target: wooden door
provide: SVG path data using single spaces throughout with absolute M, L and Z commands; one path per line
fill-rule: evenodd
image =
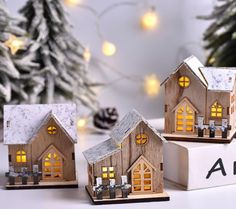
M 131 173 L 132 177 L 132 192 L 135 193 L 149 193 L 153 192 L 153 188 L 152 184 L 153 180 L 152 178 L 153 174 L 152 167 L 150 167 L 142 158 L 133 169 Z
M 42 169 L 43 177 L 42 175 L 43 180 L 62 180 L 63 178 L 63 159 L 59 152 L 54 148 L 53 147 L 47 151 L 46 154 L 44 154 L 42 161 Z
M 187 133 L 194 132 L 194 127 L 195 113 L 194 111 L 187 102 L 183 102 L 183 103 L 179 105 L 175 112 L 175 131 L 178 132 Z

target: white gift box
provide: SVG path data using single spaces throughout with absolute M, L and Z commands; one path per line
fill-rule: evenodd
M 227 185 L 236 183 L 236 138 L 229 144 L 220 144 L 206 143 L 167 141 L 164 145 L 164 175 L 165 179 L 169 180 L 175 183 L 180 185 L 188 190 L 200 189 L 219 186 Z M 152 119 L 154 120 L 149 120 L 150 124 L 163 133 L 164 125 L 164 119 Z
M 184 142 L 178 142 L 170 141 L 164 145 L 164 176 L 166 179 L 181 185 L 188 190 L 200 189 L 219 186 L 231 184 L 236 184 L 236 138 L 229 144 L 218 144 L 206 143 Z

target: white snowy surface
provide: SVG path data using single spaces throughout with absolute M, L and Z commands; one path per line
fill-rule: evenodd
M 188 58 L 184 60 L 184 63 L 188 65 L 188 66 L 192 71 L 200 80 L 206 87 L 207 85 L 207 83 L 204 77 L 201 73 L 200 69 L 198 68 L 204 67 L 202 63 L 194 56 L 192 56 L 188 57 Z
M 4 106 L 4 144 L 27 144 L 31 138 L 35 135 L 38 129 L 44 121 L 50 112 L 55 116 L 63 127 L 68 133 L 75 143 L 77 139 L 76 126 L 76 104 L 54 104 L 44 105 L 38 104 L 36 105 L 8 105 Z M 7 122 L 8 124 L 9 127 L 7 127 Z
M 208 90 L 223 91 L 232 91 L 234 87 L 235 81 L 236 68 L 222 68 L 208 67 L 204 67 L 199 69 L 201 70 L 201 71 L 207 81 L 208 85 Z

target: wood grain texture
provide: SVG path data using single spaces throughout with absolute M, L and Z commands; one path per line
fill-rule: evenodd
M 38 133 L 34 139 L 30 144 L 22 145 L 9 145 L 9 153 L 11 156 L 12 162 L 9 162 L 9 165 L 14 167 L 19 172 L 21 167 L 27 167 L 28 171 L 32 171 L 33 165 L 39 165 L 39 171 L 42 171 L 42 158 L 40 158 L 47 149 L 52 145 L 64 155 L 63 164 L 63 177 L 62 181 L 72 181 L 76 180 L 75 161 L 73 158 L 74 149 L 74 145 L 72 141 L 68 137 L 61 128 L 59 124 L 52 118 L 48 122 L 48 123 L 42 126 L 38 132 Z M 16 153 L 18 150 L 22 150 L 26 151 L 27 155 L 27 163 L 16 163 Z M 56 134 L 52 135 L 48 134 L 47 127 L 50 126 L 55 126 L 57 129 Z
M 209 140 L 198 139 L 195 137 L 190 136 L 191 135 L 196 135 L 197 133 L 196 127 L 192 133 L 189 132 L 177 132 L 175 127 L 176 123 L 176 116 L 174 111 L 173 113 L 173 109 L 180 104 L 185 97 L 196 109 L 194 119 L 195 125 L 197 125 L 197 116 L 204 116 L 204 124 L 209 124 L 209 120 L 214 120 L 216 125 L 220 126 L 222 123 L 222 119 L 227 119 L 232 128 L 232 129 L 228 131 L 228 135 L 230 138 L 230 140 L 226 140 L 222 139 L 221 141 L 217 139 L 214 141 L 220 143 L 227 142 L 231 140 L 231 136 L 235 134 L 236 120 L 236 102 L 234 97 L 236 90 L 236 86 L 234 86 L 233 92 L 221 91 L 215 91 L 209 90 L 203 85 L 199 79 L 188 67 L 185 63 L 180 65 L 179 69 L 176 73 L 171 75 L 170 79 L 165 83 L 165 97 L 164 101 L 165 111 L 164 115 L 165 119 L 165 128 L 164 132 L 168 134 L 172 134 L 189 135 L 190 137 L 192 141 L 207 141 Z M 217 101 L 223 108 L 222 117 L 211 117 L 211 106 Z M 178 79 L 182 76 L 187 76 L 190 80 L 190 85 L 185 88 L 179 86 Z M 216 130 L 216 136 L 221 136 L 221 130 Z M 207 135 L 209 134 L 209 130 L 207 129 L 203 132 Z M 234 98 L 232 103 L 232 98 Z M 173 139 L 177 137 L 172 137 Z M 212 138 L 211 142 L 214 140 Z
M 133 182 L 132 181 L 130 172 L 128 172 L 129 168 L 135 163 L 140 156 L 144 156 L 155 168 L 153 171 L 153 192 L 158 193 L 163 193 L 163 172 L 161 169 L 161 163 L 163 163 L 163 152 L 162 154 L 163 145 L 161 140 L 144 122 L 140 122 L 136 129 L 129 134 L 123 141 L 120 146 L 121 147 L 120 151 L 93 165 L 94 169 L 94 177 L 102 177 L 102 166 L 111 167 L 115 167 L 115 176 L 116 184 L 121 184 L 121 175 L 127 175 L 129 183 Z M 144 145 L 140 145 L 136 143 L 136 135 L 141 133 L 145 133 L 148 137 L 148 142 Z M 103 184 L 108 184 L 110 180 L 103 180 Z

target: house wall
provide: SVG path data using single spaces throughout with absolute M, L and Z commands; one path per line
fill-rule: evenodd
M 52 117 L 48 122 L 48 123 L 41 127 L 38 133 L 29 145 L 9 145 L 9 153 L 11 156 L 11 162 L 8 163 L 15 167 L 16 171 L 20 171 L 20 167 L 27 167 L 30 172 L 34 164 L 38 164 L 40 172 L 42 168 L 42 162 L 39 158 L 47 149 L 50 145 L 54 145 L 65 157 L 63 164 L 64 169 L 63 174 L 64 179 L 69 181 L 76 180 L 75 161 L 72 157 L 74 150 L 74 145 L 70 139 L 58 125 Z M 16 153 L 18 150 L 22 150 L 26 151 L 27 155 L 27 163 L 25 164 L 20 163 L 16 163 Z M 57 127 L 57 133 L 54 135 L 49 135 L 46 128 L 50 125 Z
M 156 171 L 153 171 L 153 188 L 154 192 L 163 192 L 163 170 L 161 170 L 162 165 L 163 161 L 163 155 L 162 151 L 163 147 L 162 141 L 160 139 L 145 123 L 141 122 L 137 127 L 128 137 L 124 139 L 121 145 L 121 150 L 118 152 L 95 164 L 94 165 L 94 177 L 101 177 L 102 171 L 102 166 L 111 166 L 115 167 L 115 175 L 116 183 L 119 184 L 121 183 L 121 175 L 127 175 L 129 183 L 131 183 L 131 178 L 130 173 L 127 173 L 127 171 L 138 158 L 142 155 L 156 168 Z M 149 138 L 148 143 L 144 145 L 137 145 L 135 141 L 135 136 L 141 133 L 146 133 Z M 104 184 L 109 183 L 109 181 L 107 180 L 103 182 Z
M 164 112 L 165 120 L 165 133 L 173 133 L 175 130 L 175 116 L 174 112 L 172 112 L 175 107 L 180 103 L 182 99 L 186 97 L 199 112 L 198 115 L 206 117 L 205 107 L 207 91 L 203 84 L 200 81 L 191 71 L 186 64 L 182 64 L 179 68 L 179 69 L 175 74 L 171 75 L 171 77 L 165 84 L 165 97 L 164 102 L 165 108 L 164 106 L 165 114 Z M 186 76 L 190 78 L 190 83 L 189 87 L 185 88 L 180 87 L 178 83 L 178 79 L 182 76 Z M 196 117 L 195 120 L 196 122 Z
M 172 110 L 179 104 L 185 96 L 199 112 L 199 113 L 195 115 L 195 120 L 197 125 L 197 116 L 204 116 L 204 123 L 209 125 L 209 120 L 214 120 L 216 125 L 222 125 L 222 119 L 228 119 L 229 123 L 232 127 L 236 127 L 235 117 L 236 119 L 236 114 L 235 109 L 236 105 L 236 101 L 232 102 L 232 96 L 236 93 L 236 88 L 234 85 L 234 90 L 232 93 L 228 92 L 210 91 L 205 88 L 201 83 L 199 79 L 194 75 L 193 75 L 191 71 L 186 64 L 182 64 L 179 69 L 175 74 L 171 75 L 171 77 L 165 84 L 165 133 L 171 133 L 175 132 L 175 115 Z M 223 106 L 223 116 L 220 118 L 211 117 L 211 105 L 216 101 Z M 178 78 L 185 75 L 190 78 L 190 83 L 189 87 L 185 88 L 180 87 L 178 83 Z M 221 130 L 216 131 L 216 135 L 221 135 Z M 208 130 L 206 130 L 205 134 L 208 134 Z M 227 134 L 231 134 L 230 130 Z
M 230 93 L 230 116 L 229 116 L 230 118 L 229 121 L 230 119 L 229 123 L 232 127 L 232 129 L 236 128 L 236 85 L 234 85 L 234 89 L 233 92 Z
M 26 167 L 29 170 L 31 170 L 31 151 L 30 146 L 26 144 L 27 145 L 10 145 L 8 146 L 9 160 L 9 166 L 13 166 L 16 172 L 20 172 L 22 167 Z M 16 153 L 19 151 L 24 151 L 26 152 L 27 162 L 25 163 L 17 163 L 16 160 Z
M 73 143 L 60 127 L 52 117 L 48 122 L 48 123 L 43 126 L 42 127 L 39 131 L 39 134 L 36 136 L 31 145 L 32 153 L 32 163 L 42 165 L 41 161 L 39 161 L 39 158 L 45 151 L 50 145 L 54 145 L 65 157 L 63 164 L 64 171 L 63 172 L 63 176 L 65 180 L 75 180 L 76 178 L 75 165 L 75 160 L 72 158 L 74 154 L 74 145 Z M 54 135 L 49 135 L 46 128 L 50 125 L 57 127 L 57 133 Z

